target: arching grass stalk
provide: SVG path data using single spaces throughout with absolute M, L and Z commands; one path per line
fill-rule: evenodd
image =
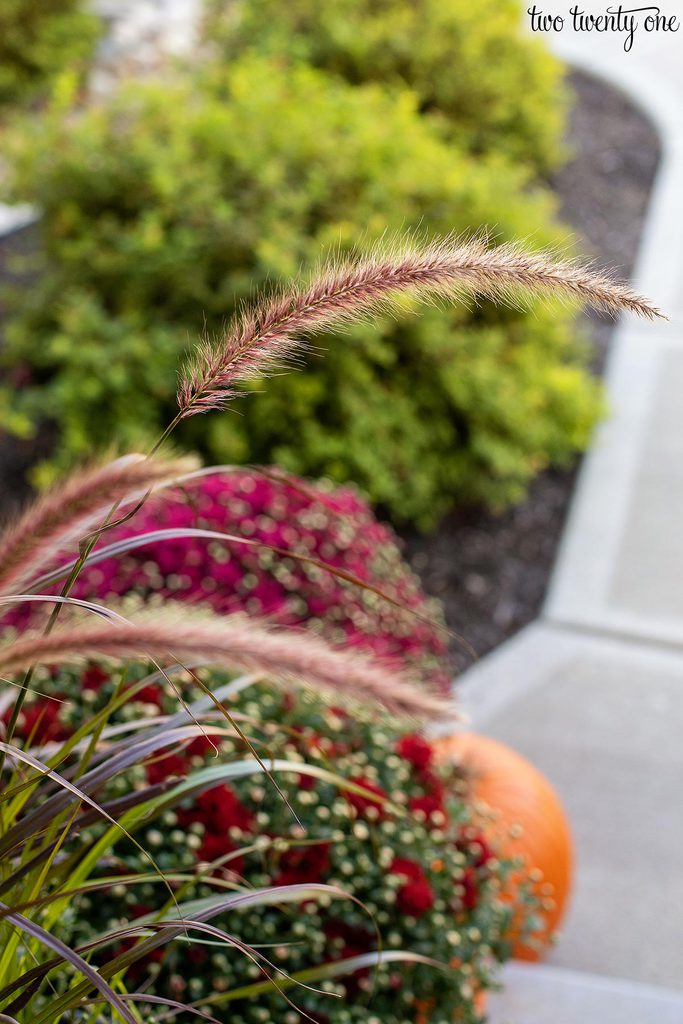
M 502 302 L 517 303 L 549 294 L 577 300 L 616 315 L 624 310 L 650 319 L 663 316 L 651 302 L 614 280 L 571 261 L 553 259 L 544 252 L 528 252 L 514 243 L 491 248 L 481 236 L 463 240 L 451 236 L 424 243 L 405 237 L 382 243 L 368 252 L 322 263 L 308 281 L 298 282 L 261 297 L 237 313 L 220 339 L 201 343 L 181 372 L 177 398 L 179 411 L 152 446 L 145 461 L 149 463 L 184 418 L 224 407 L 239 394 L 237 385 L 297 361 L 311 335 L 398 310 L 400 300 L 406 296 L 423 301 L 463 301 L 476 296 Z M 116 497 L 101 525 L 79 545 L 79 556 L 62 587 L 61 596 L 67 597 L 103 533 L 112 526 L 121 499 Z M 27 670 L 7 729 L 11 738 L 35 669 L 33 664 Z M 55 605 L 44 631 L 49 635 L 61 611 L 61 605 Z

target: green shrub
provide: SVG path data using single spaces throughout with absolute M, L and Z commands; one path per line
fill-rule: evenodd
M 47 88 L 56 75 L 64 69 L 75 70 L 90 58 L 100 30 L 100 22 L 94 15 L 87 13 L 82 0 L 2 0 L 0 7 L 0 105 L 17 103 L 32 99 Z
M 24 433 L 48 413 L 60 426 L 55 461 L 59 466 L 117 438 L 126 446 L 145 443 L 172 415 L 178 353 L 196 340 L 204 313 L 209 331 L 216 331 L 237 301 L 271 278 L 289 275 L 317 258 L 322 244 L 347 247 L 391 229 L 420 224 L 427 234 L 491 224 L 501 239 L 531 235 L 541 245 L 567 236 L 552 224 L 552 198 L 529 185 L 528 172 L 495 154 L 473 160 L 446 142 L 439 126 L 418 115 L 415 95 L 405 91 L 388 94 L 376 86 L 351 87 L 305 65 L 290 70 L 250 54 L 223 71 L 205 71 L 201 86 L 189 79 L 129 87 L 105 105 L 70 119 L 48 115 L 23 124 L 8 140 L 11 162 L 10 198 L 39 203 L 43 211 L 44 274 L 17 299 L 1 360 L 15 375 L 0 393 L 0 424 Z M 355 481 L 397 521 L 429 526 L 456 501 L 482 500 L 497 506 L 521 497 L 529 479 L 548 463 L 566 460 L 584 444 L 597 412 L 598 398 L 570 317 L 546 305 L 526 312 L 481 305 L 473 309 L 432 309 L 423 317 L 352 329 L 345 338 L 319 341 L 325 358 L 310 357 L 307 368 L 240 406 L 241 416 L 192 419 L 177 436 L 217 462 L 280 462 L 295 473 Z M 18 377 L 25 386 L 16 394 L 11 382 Z
M 524 34 L 522 5 L 516 0 L 410 0 L 325 0 L 208 0 L 206 37 L 217 42 L 221 53 L 230 61 L 249 47 L 303 61 L 339 74 L 353 84 L 371 82 L 407 84 L 418 95 L 420 110 L 439 111 L 448 119 L 449 130 L 457 144 L 475 153 L 499 152 L 544 171 L 559 162 L 565 102 L 561 66 L 537 40 Z

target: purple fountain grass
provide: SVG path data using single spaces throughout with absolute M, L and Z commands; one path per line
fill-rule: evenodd
M 144 657 L 209 664 L 220 664 L 234 669 L 263 672 L 276 681 L 324 690 L 337 701 L 345 699 L 379 704 L 392 713 L 430 719 L 454 716 L 452 705 L 422 685 L 415 684 L 402 673 L 385 668 L 380 662 L 333 647 L 303 631 L 273 629 L 242 616 L 215 616 L 189 613 L 184 607 L 182 613 L 157 610 L 142 614 L 133 621 L 95 619 L 63 624 L 48 634 L 25 633 L 0 649 L 0 673 L 7 674 L 26 669 L 38 663 L 63 663 L 99 657 L 121 660 Z
M 238 394 L 236 384 L 265 375 L 294 360 L 306 347 L 305 337 L 396 308 L 402 295 L 428 301 L 441 299 L 455 301 L 477 296 L 516 304 L 538 296 L 555 295 L 588 304 L 613 314 L 628 311 L 650 319 L 663 316 L 657 308 L 626 286 L 569 260 L 554 260 L 545 252 L 526 252 L 518 243 L 491 247 L 479 236 L 464 241 L 448 237 L 421 246 L 410 239 L 381 245 L 368 253 L 322 265 L 309 282 L 280 290 L 240 310 L 218 343 L 202 342 L 182 374 L 178 392 L 179 420 L 223 406 Z
M 121 507 L 141 498 L 148 492 L 169 484 L 196 466 L 196 461 L 190 457 L 172 459 L 146 458 L 142 455 L 128 455 L 114 461 L 77 472 L 31 505 L 0 536 L 0 594 L 7 594 L 18 590 L 42 568 L 47 565 L 67 546 L 83 539 L 88 532 L 101 526 L 106 515 L 116 507 Z
M 554 262 L 544 253 L 527 253 L 512 244 L 491 249 L 481 237 L 463 242 L 451 237 L 422 246 L 410 240 L 380 247 L 367 254 L 323 265 L 309 282 L 285 288 L 241 311 L 215 346 L 204 342 L 180 379 L 177 414 L 147 457 L 131 456 L 79 473 L 33 505 L 0 537 L 0 595 L 19 598 L 22 587 L 47 569 L 69 544 L 80 549 L 58 597 L 34 596 L 29 599 L 57 602 L 43 632 L 24 630 L 0 643 L 0 678 L 25 670 L 26 674 L 7 721 L 5 742 L 0 745 L 0 776 L 5 755 L 12 755 L 10 790 L 23 797 L 25 786 L 15 764 L 44 768 L 11 741 L 15 728 L 27 725 L 19 716 L 36 666 L 102 659 L 123 663 L 131 659 L 156 659 L 172 666 L 217 665 L 264 675 L 288 687 L 306 686 L 323 692 L 332 703 L 379 704 L 391 713 L 429 721 L 455 717 L 452 704 L 409 676 L 352 651 L 335 648 L 305 631 L 272 627 L 241 615 L 213 615 L 178 606 L 135 613 L 134 621 L 112 609 L 81 602 L 93 615 L 58 616 L 59 609 L 78 603 L 68 596 L 102 533 L 126 507 L 186 475 L 194 462 L 158 459 L 155 453 L 181 419 L 223 406 L 237 394 L 237 385 L 295 360 L 310 335 L 397 308 L 403 297 L 437 301 L 480 296 L 514 303 L 545 294 L 578 299 L 614 313 L 624 310 L 652 318 L 662 315 L 654 306 L 622 285 L 568 261 Z M 16 799 L 4 804 L 14 818 L 3 822 L 3 848 L 14 851 L 17 841 L 24 843 L 15 871 L 2 885 L 21 901 L 5 915 L 18 931 L 9 936 L 9 954 L 19 949 L 19 941 L 41 943 L 82 973 L 87 980 L 56 998 L 55 1021 L 96 988 L 124 1020 L 133 1020 L 120 995 L 107 985 L 108 968 L 117 973 L 162 945 L 168 936 L 147 936 L 98 972 L 20 910 L 29 909 L 39 918 L 40 900 L 25 901 L 26 890 L 42 891 L 49 866 L 61 892 L 73 869 L 70 856 L 60 860 L 52 854 L 74 834 L 70 800 L 44 787 L 44 778 L 38 784 L 47 797 L 34 808 Z M 76 766 L 66 765 L 83 784 L 100 786 L 148 755 L 204 729 L 185 706 L 188 723 L 173 716 L 144 739 L 120 748 L 112 754 L 104 728 L 112 709 L 100 711 L 73 741 L 87 745 Z M 19 993 L 0 1020 L 27 1006 L 51 965 L 49 961 L 11 979 L 4 993 Z M 265 898 L 259 891 L 225 899 L 256 902 Z M 282 902 L 282 888 L 266 890 L 269 901 Z M 36 732 L 35 722 L 22 741 L 30 743 Z M 206 920 L 221 907 L 200 911 Z M 244 742 L 248 742 L 233 718 L 232 723 Z M 130 696 L 123 688 L 119 702 Z

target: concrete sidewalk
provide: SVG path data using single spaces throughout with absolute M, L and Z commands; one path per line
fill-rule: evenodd
M 460 691 L 475 728 L 511 744 L 543 769 L 561 794 L 574 826 L 577 848 L 577 873 L 574 897 L 561 942 L 545 966 L 512 965 L 506 974 L 506 990 L 491 1001 L 491 1024 L 668 1024 L 683 1021 L 683 539 L 680 532 L 683 521 L 683 28 L 675 35 L 637 33 L 630 54 L 619 36 L 577 34 L 566 29 L 545 39 L 570 63 L 623 89 L 655 122 L 662 138 L 663 158 L 647 220 L 634 283 L 669 315 L 670 323 L 645 324 L 624 318 L 617 330 L 607 372 L 611 415 L 597 434 L 581 474 L 543 618 L 479 664 L 461 680 Z M 546 13 L 567 15 L 569 4 L 540 3 Z M 606 4 L 588 0 L 581 9 L 604 14 Z

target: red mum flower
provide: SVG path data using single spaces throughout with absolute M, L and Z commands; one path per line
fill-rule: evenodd
M 187 746 L 187 751 L 190 756 L 204 756 L 215 751 L 215 749 L 218 744 L 210 739 L 209 735 L 200 735 Z
M 209 831 L 219 834 L 225 832 L 232 827 L 238 827 L 247 832 L 251 830 L 253 822 L 253 814 L 237 797 L 231 787 L 225 784 L 221 784 L 202 793 L 197 799 L 198 813 L 195 820 L 202 821 Z
M 110 679 L 110 675 L 98 665 L 90 665 L 85 670 L 81 678 L 81 685 L 83 690 L 96 691 L 100 689 L 102 685 Z
M 412 797 L 409 802 L 409 806 L 411 811 L 415 812 L 420 810 L 424 812 L 427 818 L 434 812 L 438 811 L 445 814 L 442 798 L 440 794 L 429 793 L 418 797 Z
M 397 905 L 402 912 L 419 918 L 432 907 L 435 899 L 433 890 L 427 879 L 421 866 L 417 862 L 404 858 L 395 858 L 390 867 L 390 872 L 407 877 L 407 882 L 399 890 L 397 896 Z
M 314 776 L 306 774 L 299 774 L 297 778 L 297 783 L 299 788 L 305 790 L 310 790 L 314 789 L 318 781 L 318 779 Z
M 235 851 L 236 847 L 228 835 L 208 832 L 204 836 L 202 844 L 197 853 L 198 859 L 204 861 L 213 862 Z M 239 856 L 230 860 L 224 867 L 241 874 L 244 864 L 243 857 Z
M 354 926 L 334 919 L 326 922 L 322 927 L 329 942 L 336 940 L 334 952 L 332 956 L 332 960 L 344 960 L 365 954 L 375 948 L 376 936 L 362 927 Z M 348 996 L 354 996 L 362 990 L 363 979 L 367 978 L 370 973 L 369 968 L 361 968 L 346 976 L 344 984 Z
M 172 776 L 182 776 L 186 774 L 188 766 L 185 757 L 180 754 L 170 754 L 166 756 L 149 762 L 146 767 L 147 776 L 148 780 L 152 785 L 163 782 L 168 778 Z
M 31 738 L 31 742 L 37 745 L 66 739 L 69 733 L 59 720 L 61 706 L 57 701 L 49 700 L 44 700 L 24 707 L 22 714 L 23 718 L 19 734 L 26 738 Z M 6 715 L 7 720 L 10 715 Z
M 424 877 L 424 873 L 420 864 L 407 858 L 394 858 L 389 870 L 392 873 L 405 876 L 409 881 L 414 881 Z
M 134 700 L 149 704 L 153 704 L 160 708 L 163 701 L 163 691 L 158 685 L 150 684 L 140 689 L 135 695 Z
M 410 882 L 399 890 L 397 897 L 397 905 L 402 912 L 419 918 L 432 907 L 435 899 L 433 890 L 426 878 L 422 878 L 416 881 Z
M 468 867 L 459 883 L 464 889 L 462 897 L 462 903 L 466 910 L 473 910 L 478 901 L 479 892 L 478 889 L 478 882 L 476 872 L 472 869 Z
M 375 940 L 375 934 L 361 927 L 351 925 L 338 920 L 334 919 L 326 922 L 323 927 L 327 940 L 342 940 L 343 945 L 334 959 L 345 959 L 364 954 L 374 948 Z M 364 968 L 363 974 L 369 973 Z
M 190 943 L 186 954 L 189 961 L 195 966 L 203 966 L 209 959 L 208 954 L 205 950 L 193 943 Z
M 446 788 L 441 778 L 428 768 L 420 771 L 420 780 L 425 790 L 430 793 L 437 795 L 443 798 L 446 792 Z
M 493 856 L 492 851 L 483 836 L 479 836 L 471 841 L 469 845 L 470 851 L 474 853 L 475 859 L 475 867 L 482 868 Z
M 306 758 L 311 750 L 320 750 L 323 744 L 321 736 L 313 732 L 307 731 L 300 727 L 294 725 L 293 732 L 297 734 L 297 748 Z M 315 787 L 318 781 L 316 777 L 303 773 L 298 775 L 297 783 L 300 789 L 311 790 Z
M 472 859 L 474 868 L 483 868 L 493 857 L 493 853 L 487 841 L 481 832 L 477 832 L 471 835 L 466 832 L 461 832 L 455 843 L 457 849 Z
M 384 811 L 383 807 L 380 802 L 362 794 L 353 792 L 346 792 L 346 798 L 353 808 L 354 807 L 359 814 L 365 814 L 370 807 L 376 808 L 382 818 Z M 388 800 L 388 794 L 371 781 L 364 777 L 354 777 L 350 781 L 384 800 Z
M 320 843 L 308 846 L 292 847 L 284 852 L 279 862 L 280 871 L 273 881 L 273 885 L 287 885 L 321 881 L 328 874 L 330 859 L 330 843 Z
M 399 739 L 396 747 L 397 753 L 411 764 L 415 768 L 419 771 L 423 771 L 431 765 L 433 756 L 433 747 L 423 737 L 417 734 L 407 734 Z

